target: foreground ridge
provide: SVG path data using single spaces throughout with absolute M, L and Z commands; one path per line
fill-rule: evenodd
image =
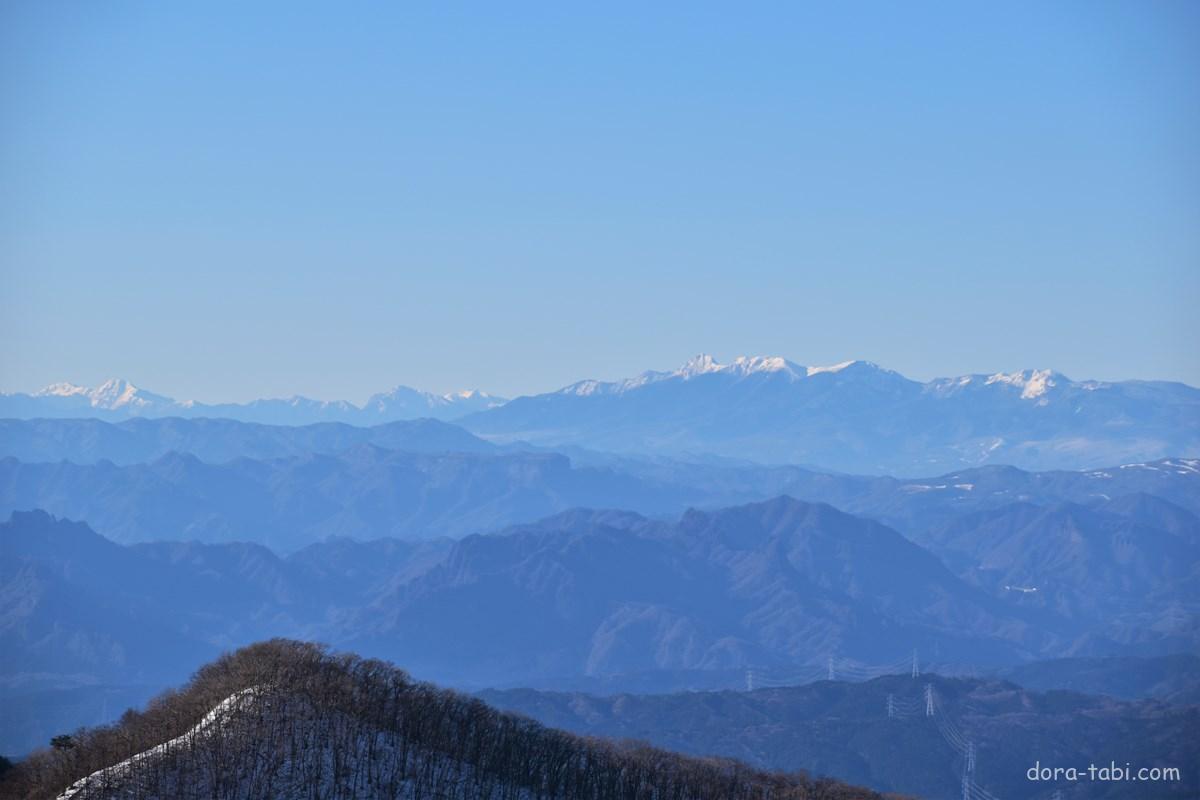
M 327 652 L 321 645 L 274 639 L 226 655 L 201 669 L 186 688 L 160 696 L 143 712 L 128 711 L 116 725 L 84 731 L 28 758 L 0 783 L 0 797 L 87 800 L 116 797 L 245 800 L 276 798 L 456 798 L 469 799 L 632 798 L 823 800 L 880 797 L 873 792 L 828 780 L 758 771 L 733 760 L 686 757 L 640 744 L 581 737 L 551 729 L 521 716 L 500 712 L 480 701 L 416 681 L 386 662 Z
M 174 753 L 194 749 L 200 738 L 212 736 L 218 732 L 213 729 L 226 723 L 238 712 L 247 710 L 254 702 L 260 687 L 251 687 L 237 692 L 219 703 L 192 728 L 183 734 L 111 766 L 107 766 L 72 784 L 59 796 L 60 800 L 68 800 L 89 790 L 118 784 L 134 775 L 138 765 L 158 757 L 168 757 Z

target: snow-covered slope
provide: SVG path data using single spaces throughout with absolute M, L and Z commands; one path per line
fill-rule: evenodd
M 59 795 L 59 800 L 68 800 L 107 794 L 113 789 L 136 781 L 138 769 L 144 765 L 151 766 L 154 761 L 167 760 L 179 754 L 194 751 L 203 739 L 208 739 L 217 734 L 222 726 L 228 723 L 239 713 L 250 709 L 256 698 L 256 689 L 252 687 L 236 692 L 220 702 L 187 732 L 116 763 L 102 768 L 73 783 Z
M 48 402 L 73 407 L 87 406 L 97 411 L 122 411 L 127 414 L 136 415 L 165 410 L 176 404 L 172 399 L 142 390 L 125 380 L 113 378 L 106 381 L 93 389 L 69 383 L 58 383 L 52 384 L 33 394 L 32 398 L 41 398 Z M 2 395 L 6 398 L 11 395 Z

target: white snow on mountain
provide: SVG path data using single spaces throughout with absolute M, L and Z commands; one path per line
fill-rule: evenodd
M 1004 391 L 1017 391 L 1019 399 L 1033 401 L 1037 405 L 1046 405 L 1056 389 L 1072 388 L 1093 391 L 1097 389 L 1110 388 L 1111 384 L 1095 381 L 1075 382 L 1061 373 L 1048 369 L 1027 369 L 1008 373 L 976 374 L 934 379 L 925 385 L 925 391 L 941 395 L 950 395 L 965 391 L 977 391 L 989 388 Z
M 69 397 L 89 394 L 91 391 L 89 388 L 67 382 L 60 382 L 51 384 L 36 392 L 31 396 L 40 397 Z
M 720 363 L 711 354 L 700 354 L 690 359 L 679 368 L 672 371 L 646 371 L 633 378 L 610 382 L 589 379 L 577 382 L 559 390 L 559 394 L 586 396 L 610 394 L 620 394 L 652 384 L 670 380 L 688 380 L 715 375 L 737 378 L 745 378 L 755 375 L 784 376 L 790 381 L 797 381 L 823 374 L 835 374 L 855 365 L 862 365 L 879 372 L 893 374 L 870 362 L 851 360 L 828 366 L 802 366 L 779 356 L 739 356 L 729 363 Z
M 240 691 L 223 700 L 212 709 L 193 727 L 179 736 L 133 756 L 120 762 L 97 771 L 73 783 L 59 795 L 58 800 L 67 800 L 82 795 L 86 796 L 93 789 L 104 790 L 131 774 L 143 763 L 158 758 L 169 757 L 173 751 L 187 751 L 193 749 L 198 738 L 211 736 L 230 715 L 247 709 L 254 701 L 257 693 L 255 688 L 249 688 Z
M 389 390 L 372 396 L 364 406 L 364 410 L 375 410 L 383 412 L 394 408 L 438 410 L 461 409 L 461 413 L 466 413 L 484 410 L 503 404 L 505 399 L 477 390 L 466 390 L 441 394 L 427 392 L 400 385 Z
M 123 408 L 140 409 L 162 404 L 171 404 L 175 402 L 169 398 L 143 391 L 126 380 L 114 378 L 105 381 L 94 389 L 66 382 L 54 383 L 33 394 L 32 397 L 61 398 L 74 398 L 86 400 L 93 409 L 114 410 Z
M 316 400 L 301 396 L 256 400 L 246 403 L 207 404 L 191 400 L 179 400 L 145 391 L 126 380 L 114 377 L 93 388 L 67 382 L 55 383 L 33 393 L 0 393 L 0 417 L 28 418 L 101 415 L 106 418 L 123 418 L 141 416 L 219 417 L 271 424 L 305 424 L 327 421 L 368 424 L 423 417 L 448 419 L 492 408 L 505 403 L 506 399 L 473 389 L 436 395 L 400 386 L 388 392 L 375 395 L 362 408 L 346 401 Z
M 840 372 L 849 367 L 859 362 L 854 360 L 850 360 L 830 366 L 821 367 L 819 366 L 811 366 L 807 368 L 806 375 L 810 377 L 817 374 L 828 373 L 835 373 Z
M 510 401 L 474 390 L 437 394 L 400 386 L 373 396 L 362 406 L 296 397 L 232 405 L 179 402 L 143 391 L 126 381 L 113 380 L 93 389 L 69 383 L 54 384 L 35 394 L 0 395 L 0 418 L 91 417 L 114 421 L 136 417 L 218 417 L 280 426 L 336 422 L 367 426 L 424 417 L 456 422 L 476 435 L 500 441 L 525 441 L 544 446 L 573 445 L 612 452 L 703 453 L 770 462 L 809 463 L 846 471 L 918 473 L 932 469 L 1005 462 L 1036 469 L 1079 468 L 1194 452 L 1200 444 L 1199 391 L 1179 383 L 1074 381 L 1047 368 L 974 374 L 918 382 L 862 359 L 806 367 L 780 356 L 744 355 L 723 363 L 710 354 L 699 354 L 672 371 L 651 370 L 619 381 L 583 380 L 556 391 Z
M 718 373 L 744 377 L 754 374 L 771 373 L 782 373 L 794 378 L 804 377 L 807 373 L 807 368 L 795 364 L 781 357 L 775 356 L 739 356 L 732 363 L 720 364 L 709 354 L 700 354 L 691 359 L 679 369 L 671 373 L 665 373 L 669 377 L 680 377 L 686 379 L 703 375 Z
M 986 384 L 1004 384 L 1021 389 L 1021 398 L 1031 400 L 1043 397 L 1048 391 L 1057 385 L 1057 379 L 1062 379 L 1065 383 L 1070 381 L 1064 377 L 1047 369 L 1040 370 L 1027 370 L 1011 373 L 997 373 L 987 377 Z

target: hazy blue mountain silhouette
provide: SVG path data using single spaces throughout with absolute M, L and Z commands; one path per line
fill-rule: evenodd
M 1145 632 L 1136 640 L 1118 637 L 1108 616 L 1029 605 L 972 581 L 972 565 L 957 576 L 932 554 L 884 525 L 818 504 L 778 499 L 714 511 L 690 511 L 674 521 L 653 520 L 631 512 L 574 510 L 495 534 L 429 541 L 330 539 L 282 557 L 259 545 L 243 543 L 158 542 L 119 546 L 79 524 L 38 512 L 18 513 L 0 529 L 0 690 L 20 708 L 65 701 L 60 691 L 87 684 L 122 687 L 177 681 L 193 664 L 231 646 L 279 635 L 322 640 L 407 663 L 419 675 L 462 685 L 580 685 L 677 687 L 738 684 L 747 665 L 786 672 L 800 665 L 822 664 L 831 655 L 865 664 L 891 663 L 917 647 L 925 660 L 989 666 L 1014 665 L 1038 656 L 1127 654 L 1175 648 L 1196 651 L 1196 638 L 1185 641 L 1175 620 L 1197 618 L 1186 571 L 1135 552 L 1162 537 L 1132 541 L 1131 561 L 1163 570 L 1155 593 L 1102 568 L 1086 589 L 1095 597 L 1117 595 L 1127 617 L 1145 620 Z M 1140 510 L 1143 499 L 1113 505 Z
M 325 624 L 336 624 L 337 608 L 359 606 L 440 561 L 451 545 L 448 540 L 351 542 L 333 539 L 282 558 L 261 545 L 233 542 L 215 545 L 192 542 L 161 542 L 121 546 L 101 536 L 82 523 L 59 519 L 40 511 L 14 513 L 0 528 L 0 671 L 10 685 L 14 676 L 25 676 L 33 686 L 43 679 L 76 677 L 126 683 L 179 679 L 179 669 L 188 669 L 228 645 L 276 635 L 326 632 Z
M 1145 658 L 1135 657 L 1076 657 L 1035 661 L 997 671 L 1000 677 L 1031 689 L 1045 691 L 1060 689 L 1089 694 L 1102 694 L 1124 699 L 1154 698 L 1180 705 L 1200 705 L 1200 654 L 1192 652 Z
M 574 512 L 488 536 L 471 536 L 457 543 L 444 563 L 380 598 L 360 614 L 370 650 L 390 644 L 390 655 L 418 668 L 432 664 L 433 653 L 453 666 L 452 680 L 527 681 L 557 675 L 815 663 L 834 653 L 861 660 L 892 659 L 917 647 L 949 657 L 1004 662 L 1055 646 L 1056 633 L 1015 608 L 972 588 L 951 574 L 934 556 L 883 525 L 844 514 L 829 506 L 779 498 L 766 502 L 712 512 L 690 511 L 676 522 L 658 522 L 627 514 Z
M 960 798 L 963 755 L 939 733 L 938 721 L 970 739 L 976 747 L 975 782 L 997 797 L 1048 798 L 1065 784 L 1028 782 L 1026 772 L 1035 762 L 1059 764 L 1119 763 L 1184 765 L 1198 763 L 1200 748 L 1191 732 L 1200 720 L 1198 707 L 1166 706 L 1155 701 L 1128 702 L 1061 691 L 1038 693 L 995 679 L 890 676 L 863 683 L 820 682 L 804 686 L 741 692 L 694 692 L 677 694 L 600 696 L 521 689 L 479 693 L 488 704 L 527 715 L 547 725 L 589 735 L 634 738 L 686 753 L 731 755 L 763 767 L 786 770 L 803 769 L 890 791 L 932 798 Z M 1087 798 L 1181 798 L 1195 796 L 1200 780 L 1183 766 L 1184 780 L 1174 784 L 1088 783 Z M 941 720 L 924 717 L 924 686 L 932 686 Z M 897 712 L 891 719 L 886 712 L 890 695 Z
M 1011 467 L 987 466 L 929 478 L 903 479 L 825 473 L 794 466 L 769 467 L 724 460 L 683 460 L 618 457 L 574 450 L 569 457 L 549 452 L 498 448 L 446 423 L 424 420 L 364 428 L 332 424 L 301 427 L 266 426 L 223 420 L 165 419 L 112 424 L 93 420 L 0 421 L 0 513 L 39 508 L 73 519 L 86 519 L 111 539 L 128 542 L 164 539 L 248 540 L 288 551 L 331 535 L 361 538 L 459 536 L 540 518 L 572 507 L 621 508 L 651 515 L 677 514 L 689 507 L 716 508 L 785 494 L 809 502 L 827 502 L 850 513 L 871 517 L 918 539 L 966 514 L 1023 502 L 1041 505 L 1070 502 L 1091 506 L 1136 495 L 1168 502 L 1180 513 L 1200 513 L 1200 461 L 1177 459 L 1083 472 L 1028 473 Z
M 997 592 L 1007 592 L 1024 604 L 1051 607 L 1063 615 L 1091 614 L 1099 617 L 1116 615 L 1163 593 L 1200 598 L 1200 519 L 1178 507 L 1142 496 L 1137 507 L 1126 505 L 1126 514 L 1114 513 L 1121 505 L 1108 503 L 1096 508 L 1060 502 L 1049 506 L 1017 503 L 960 517 L 951 524 L 920 537 L 920 542 L 953 563 L 967 567 L 975 583 Z M 1157 512 L 1165 509 L 1170 516 L 1164 520 Z M 1178 528 L 1163 527 L 1177 522 Z
M 335 455 L 312 454 L 262 461 L 241 459 L 225 464 L 209 464 L 193 456 L 171 452 L 148 464 L 118 466 L 105 462 L 83 466 L 66 462 L 29 464 L 0 458 L 0 507 L 6 511 L 42 508 L 61 516 L 86 520 L 116 541 L 129 542 L 171 539 L 211 541 L 253 540 L 284 552 L 333 536 L 421 538 L 462 535 L 548 515 L 565 508 L 588 505 L 623 505 L 650 511 L 678 511 L 699 494 L 682 487 L 661 487 L 611 470 L 572 467 L 567 458 L 553 454 L 424 454 L 385 450 L 364 443 Z
M 334 454 L 364 443 L 387 449 L 426 453 L 455 452 L 494 452 L 496 447 L 449 423 L 428 419 L 394 422 L 366 428 L 340 423 L 322 423 L 300 426 L 266 425 L 219 418 L 137 418 L 115 423 L 94 419 L 0 419 L 0 454 L 29 462 L 68 461 L 85 465 L 105 460 L 121 465 L 151 462 L 173 452 L 190 454 L 208 463 L 222 463 L 240 458 L 271 459 L 314 453 Z

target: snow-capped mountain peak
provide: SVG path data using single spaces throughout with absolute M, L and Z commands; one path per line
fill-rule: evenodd
M 559 390 L 558 394 L 585 396 L 612 394 L 621 394 L 652 384 L 670 380 L 690 380 L 704 376 L 717 375 L 738 379 L 756 375 L 777 375 L 786 377 L 790 383 L 816 375 L 837 373 L 851 367 L 864 366 L 875 372 L 891 373 L 870 362 L 853 360 L 829 366 L 806 367 L 779 356 L 738 356 L 730 363 L 721 363 L 709 354 L 699 354 L 690 359 L 674 371 L 646 371 L 632 378 L 611 382 L 590 379 L 577 382 Z
M 1005 384 L 1021 389 L 1021 399 L 1036 400 L 1043 397 L 1060 382 L 1067 383 L 1071 382 L 1065 376 L 1048 369 L 1041 370 L 1026 370 L 1010 373 L 998 373 L 988 376 L 986 380 L 986 385 L 998 384 Z
M 783 374 L 795 380 L 822 374 L 836 374 L 851 368 L 859 368 L 866 372 L 875 372 L 886 373 L 890 372 L 869 361 L 857 360 L 850 360 L 827 366 L 802 366 L 779 356 L 739 356 L 730 363 L 722 365 L 709 355 L 703 354 L 690 359 L 681 369 L 667 374 L 687 378 L 703 374 L 722 373 L 743 377 L 755 374 Z
M 784 373 L 794 378 L 806 375 L 806 369 L 778 356 L 738 356 L 733 362 L 725 364 L 719 363 L 712 355 L 701 354 L 692 358 L 679 369 L 667 375 L 686 379 L 706 374 L 721 373 L 742 377 L 762 373 Z
M 317 400 L 298 395 L 290 397 L 259 399 L 243 403 L 206 403 L 189 400 L 179 400 L 145 391 L 125 379 L 112 378 L 93 388 L 66 382 L 54 383 L 32 393 L 0 394 L 0 417 L 29 418 L 43 417 L 96 416 L 104 418 L 155 417 L 175 416 L 184 417 L 208 416 L 271 424 L 307 424 L 332 421 L 369 425 L 426 417 L 450 419 L 502 405 L 506 399 L 476 390 L 434 394 L 400 386 L 370 398 L 364 408 L 343 400 Z
M 810 377 L 817 374 L 830 373 L 838 373 L 854 365 L 861 363 L 868 363 L 855 360 L 851 360 L 828 366 L 810 366 L 806 368 L 806 376 Z
M 91 391 L 88 387 L 78 385 L 68 382 L 58 382 L 49 385 L 33 393 L 33 397 L 68 397 L 86 395 Z
M 128 381 L 120 378 L 110 378 L 93 389 L 67 382 L 60 382 L 49 385 L 34 393 L 33 397 L 58 398 L 77 398 L 85 400 L 93 408 L 105 410 L 130 409 L 141 408 L 160 403 L 173 403 L 170 399 L 144 392 Z
M 470 389 L 453 392 L 449 392 L 441 395 L 441 398 L 450 403 L 454 403 L 470 401 L 474 401 L 483 403 L 489 406 L 502 404 L 505 399 L 477 389 Z
M 687 361 L 680 369 L 676 370 L 675 375 L 686 378 L 722 370 L 722 366 L 716 361 L 714 357 L 708 354 L 698 354 Z
M 145 405 L 146 401 L 139 397 L 139 389 L 131 383 L 123 379 L 113 378 L 106 381 L 89 393 L 91 404 L 95 407 L 109 409 L 116 409 L 130 404 Z
M 386 392 L 374 395 L 367 402 L 363 409 L 382 415 L 387 418 L 408 418 L 434 416 L 451 417 L 488 409 L 501 404 L 506 400 L 478 390 L 468 390 L 438 394 L 423 391 L 399 384 Z
M 783 357 L 775 356 L 766 357 L 762 356 L 738 356 L 730 367 L 731 371 L 737 374 L 746 375 L 757 373 L 784 373 L 793 378 L 806 376 L 806 368 L 789 361 Z

